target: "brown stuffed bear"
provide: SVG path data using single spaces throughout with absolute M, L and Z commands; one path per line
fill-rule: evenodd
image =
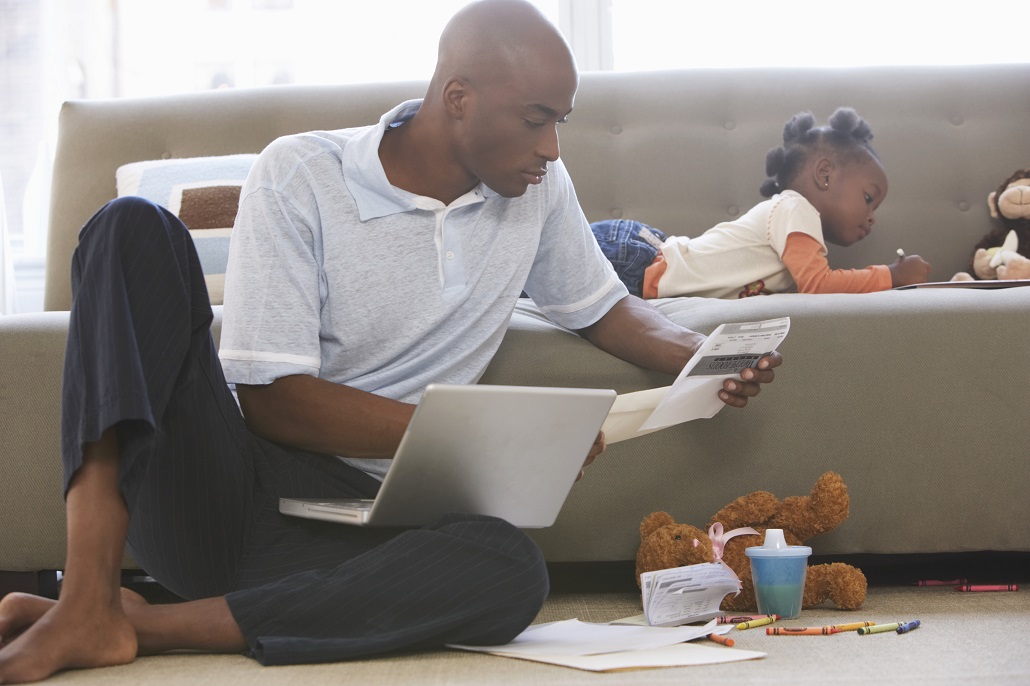
M 1019 169 L 988 195 L 989 216 L 1000 221 L 1000 225 L 991 231 L 975 246 L 969 272 L 960 272 L 952 277 L 952 281 L 968 281 L 976 278 L 1009 280 L 1030 278 L 1030 169 Z
M 719 557 L 741 578 L 742 590 L 738 596 L 726 596 L 720 608 L 729 612 L 755 611 L 757 607 L 751 576 L 750 562 L 744 551 L 746 547 L 762 545 L 766 528 L 782 528 L 788 545 L 801 545 L 811 537 L 835 528 L 848 516 L 849 500 L 846 487 L 838 473 L 828 472 L 821 476 L 808 496 L 792 496 L 780 501 L 769 492 L 759 491 L 740 497 L 723 508 L 710 520 L 708 533 L 690 525 L 677 523 L 667 512 L 655 512 L 644 519 L 640 526 L 641 540 L 636 563 L 637 584 L 643 572 L 714 561 Z M 841 609 L 858 609 L 864 601 L 868 583 L 862 572 L 853 566 L 841 563 L 808 565 L 802 607 L 810 608 L 830 599 Z M 733 531 L 747 526 L 756 533 Z

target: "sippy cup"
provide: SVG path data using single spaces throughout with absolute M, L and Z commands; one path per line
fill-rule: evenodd
M 763 546 L 746 547 L 745 553 L 750 560 L 754 588 L 759 612 L 763 614 L 775 614 L 784 619 L 796 618 L 800 614 L 806 576 L 807 558 L 813 553 L 810 546 L 787 546 L 782 529 L 767 529 Z

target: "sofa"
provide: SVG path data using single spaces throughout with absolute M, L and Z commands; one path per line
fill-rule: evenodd
M 823 471 L 839 471 L 850 491 L 850 516 L 840 527 L 809 542 L 819 556 L 1030 551 L 1026 426 L 1030 411 L 1030 315 L 1030 288 L 963 288 L 897 290 L 870 294 L 783 294 L 735 300 L 677 298 L 654 301 L 656 307 L 680 324 L 705 333 L 722 323 L 790 316 L 792 324 L 776 380 L 743 410 L 733 410 L 612 445 L 574 488 L 554 526 L 532 531 L 550 563 L 623 562 L 635 558 L 640 520 L 654 510 L 668 510 L 677 520 L 703 526 L 723 504 L 755 489 L 782 496 L 806 494 Z M 766 149 L 779 144 L 783 124 L 793 113 L 810 109 L 821 122 L 839 105 L 852 105 L 870 122 L 891 185 L 872 235 L 852 248 L 830 247 L 831 267 L 856 267 L 892 261 L 898 248 L 921 255 L 934 265 L 931 280 L 944 281 L 967 267 L 973 247 L 992 226 L 985 199 L 1013 170 L 1030 165 L 1030 64 L 962 67 L 690 70 L 641 73 L 584 73 L 570 123 L 561 129 L 561 151 L 588 219 L 633 218 L 674 234 L 693 236 L 759 202 Z M 423 94 L 425 82 L 215 91 L 152 98 L 66 102 L 61 112 L 52 188 L 44 312 L 0 317 L 0 572 L 61 570 L 66 548 L 59 445 L 61 371 L 71 297 L 68 268 L 80 225 L 116 194 L 115 171 L 134 161 L 256 153 L 279 135 L 368 124 L 396 103 Z M 673 379 L 616 360 L 547 320 L 526 298 L 517 305 L 505 339 L 482 383 L 613 388 L 620 393 L 667 385 Z M 218 337 L 221 307 L 215 307 L 214 336 Z

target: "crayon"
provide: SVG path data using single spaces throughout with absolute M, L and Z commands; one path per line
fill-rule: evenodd
M 969 579 L 963 578 L 959 579 L 949 580 L 919 580 L 914 584 L 918 586 L 952 586 L 960 584 L 967 584 Z
M 903 624 L 896 629 L 896 632 L 899 634 L 905 633 L 919 627 L 920 625 L 920 620 L 914 620 Z
M 747 621 L 736 625 L 735 629 L 743 630 L 765 625 L 770 624 L 781 618 L 779 615 L 774 614 L 767 617 L 759 619 Z
M 721 616 L 717 618 L 717 624 L 736 624 L 759 619 L 765 619 L 771 615 L 766 614 L 755 614 L 751 615 L 737 615 L 733 616 L 727 615 Z
M 863 621 L 861 622 L 856 622 L 844 624 L 834 625 L 830 627 L 838 630 L 839 631 L 851 631 L 875 625 L 875 622 L 867 621 Z
M 968 592 L 982 592 L 1005 591 L 1018 591 L 1018 584 L 999 584 L 995 585 L 960 585 L 955 587 L 955 591 Z
M 799 627 L 770 627 L 766 629 L 766 635 L 830 635 L 842 632 L 832 627 L 819 627 L 815 628 Z
M 891 631 L 895 631 L 902 624 L 899 622 L 893 622 L 895 623 L 883 624 L 879 624 L 868 627 L 860 628 L 858 630 L 859 635 L 866 635 Z
M 735 642 L 734 639 L 719 634 L 713 633 L 707 636 L 707 638 L 717 643 L 724 645 L 728 647 L 733 647 Z

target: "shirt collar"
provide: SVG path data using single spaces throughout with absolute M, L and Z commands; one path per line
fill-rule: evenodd
M 426 208 L 426 199 L 391 185 L 385 173 L 378 152 L 385 131 L 389 127 L 402 125 L 414 116 L 422 104 L 422 99 L 405 101 L 382 116 L 377 125 L 368 127 L 351 138 L 344 147 L 342 159 L 342 169 L 345 182 L 356 203 L 361 221 Z M 481 182 L 471 193 L 478 191 L 483 200 L 498 194 Z M 463 204 L 468 203 L 469 194 L 465 194 Z

